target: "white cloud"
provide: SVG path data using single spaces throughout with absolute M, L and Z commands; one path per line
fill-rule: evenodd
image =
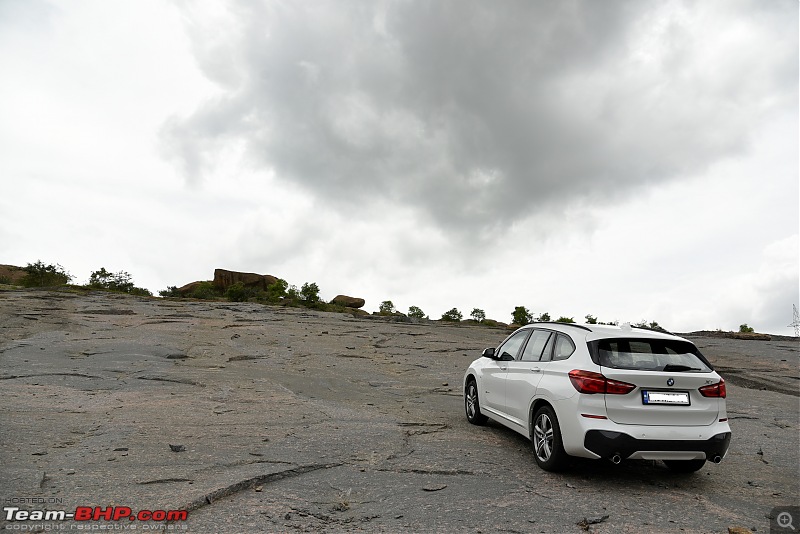
M 0 262 L 22 264 L 38 260 L 62 264 L 82 282 L 98 267 L 131 272 L 136 283 L 154 290 L 212 277 L 214 267 L 274 274 L 294 284 L 317 281 L 325 299 L 341 292 L 366 298 L 369 310 L 388 298 L 402 311 L 415 304 L 435 318 L 456 305 L 466 317 L 474 306 L 505 322 L 516 305 L 580 319 L 589 312 L 604 320 L 655 320 L 674 331 L 736 327 L 744 321 L 762 331 L 787 334 L 792 302 L 798 300 L 798 37 L 796 4 L 707 2 L 700 6 L 679 2 L 513 4 L 386 2 L 366 3 L 67 3 L 0 3 L 0 61 L 5 66 L 0 101 Z

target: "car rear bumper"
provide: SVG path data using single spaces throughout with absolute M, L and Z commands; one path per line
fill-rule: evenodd
M 717 462 L 726 455 L 731 440 L 731 432 L 725 432 L 717 434 L 706 440 L 676 440 L 654 439 L 638 439 L 622 432 L 606 430 L 591 430 L 585 433 L 584 448 L 603 458 L 611 458 L 617 455 L 623 459 L 631 458 L 638 459 L 676 459 L 703 458 Z

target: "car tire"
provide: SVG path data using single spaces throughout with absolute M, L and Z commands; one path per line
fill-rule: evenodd
M 692 473 L 701 469 L 705 464 L 707 460 L 701 459 L 695 460 L 663 460 L 666 466 L 671 470 L 677 473 Z
M 477 385 L 475 379 L 470 379 L 467 383 L 465 391 L 465 410 L 467 419 L 471 424 L 478 425 L 482 425 L 486 423 L 489 418 L 481 413 Z
M 569 457 L 564 450 L 559 424 L 553 409 L 549 406 L 543 406 L 536 411 L 534 416 L 531 434 L 533 444 L 535 460 L 539 467 L 547 471 L 559 471 L 565 468 Z

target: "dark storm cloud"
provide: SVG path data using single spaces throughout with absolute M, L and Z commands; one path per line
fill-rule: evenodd
M 199 65 L 222 92 L 189 117 L 172 119 L 163 130 L 166 149 L 180 159 L 188 181 L 199 181 L 225 143 L 244 143 L 246 158 L 335 205 L 359 204 L 375 197 L 418 207 L 445 228 L 491 229 L 539 211 L 557 212 L 573 197 L 608 200 L 644 185 L 703 171 L 709 164 L 747 149 L 750 132 L 767 113 L 797 109 L 797 2 L 740 2 L 669 4 L 658 1 L 604 2 L 528 2 L 398 1 L 394 2 L 343 2 L 233 3 L 225 16 L 212 22 L 190 12 L 188 26 Z

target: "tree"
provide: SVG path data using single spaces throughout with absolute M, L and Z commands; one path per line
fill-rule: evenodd
M 388 300 L 382 302 L 379 306 L 379 313 L 382 315 L 390 315 L 394 314 L 396 310 L 394 305 L 392 301 Z
M 533 317 L 530 311 L 526 307 L 522 306 L 516 306 L 512 314 L 512 322 L 519 325 L 523 326 L 532 322 L 533 321 Z
M 463 317 L 460 311 L 456 308 L 452 308 L 452 309 L 444 313 L 441 318 L 442 321 L 456 322 L 460 322 Z
M 485 311 L 481 309 L 475 308 L 474 308 L 470 314 L 473 320 L 477 322 L 481 322 L 485 320 L 486 316 Z
M 100 270 L 92 272 L 89 279 L 89 286 L 93 288 L 130 293 L 135 287 L 130 274 L 123 271 L 116 273 L 111 273 L 101 266 Z
M 286 280 L 278 278 L 274 283 L 268 285 L 266 289 L 266 298 L 268 302 L 279 302 L 283 298 L 287 296 L 288 284 Z
M 286 294 L 288 299 L 295 303 L 300 300 L 300 292 L 295 285 L 287 286 Z
M 225 293 L 225 296 L 228 300 L 236 302 L 246 302 L 253 293 L 253 290 L 250 288 L 246 288 L 242 282 L 238 282 L 228 287 Z
M 178 290 L 177 286 L 169 286 L 164 290 L 160 290 L 158 294 L 162 297 L 180 297 L 181 295 Z
M 551 321 L 551 317 L 550 317 L 549 313 L 545 312 L 546 313 L 542 313 L 537 319 L 537 321 L 542 322 L 547 322 Z
M 739 325 L 739 332 L 742 333 L 754 333 L 754 329 L 746 324 Z
M 587 324 L 597 324 L 597 318 L 594 316 L 590 314 L 587 314 L 585 317 Z
M 304 283 L 301 288 L 300 293 L 301 299 L 307 304 L 311 305 L 316 304 L 320 301 L 319 292 L 319 288 L 316 283 Z
M 28 263 L 23 270 L 27 273 L 20 281 L 23 286 L 28 287 L 53 287 L 68 284 L 73 277 L 58 264 L 51 264 L 45 265 L 40 259 L 36 263 L 32 264 Z
M 516 306 L 512 314 L 512 323 L 518 325 L 523 326 L 532 322 L 532 316 L 530 312 L 526 307 L 522 306 Z
M 563 323 L 575 323 L 574 319 L 570 317 L 570 318 L 562 316 L 556 320 L 556 322 Z
M 423 319 L 426 317 L 425 313 L 419 307 L 415 306 L 410 306 L 408 312 L 408 316 L 412 318 Z

